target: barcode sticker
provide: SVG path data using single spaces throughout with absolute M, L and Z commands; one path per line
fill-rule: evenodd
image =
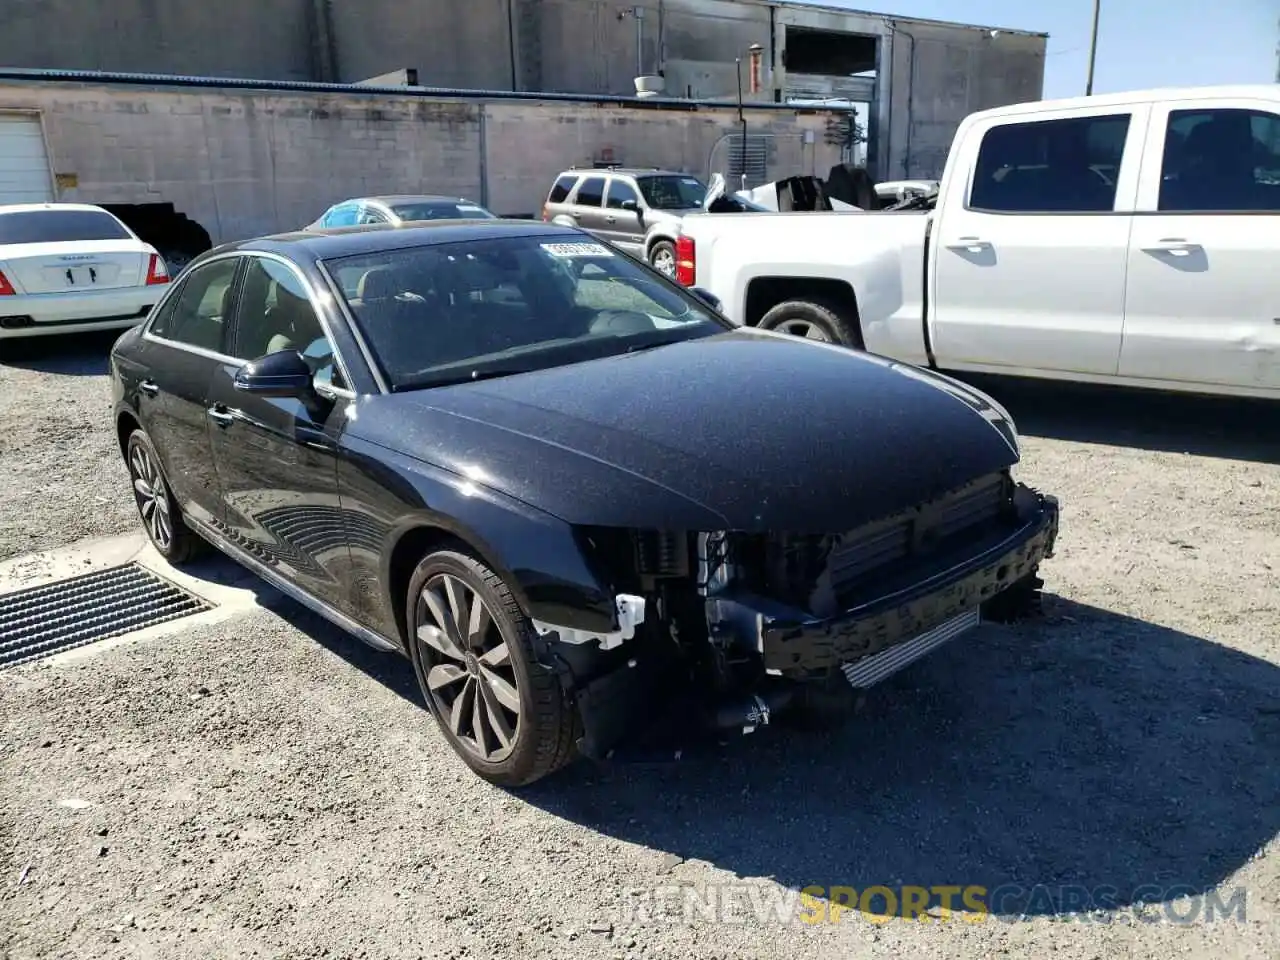
M 593 257 L 613 257 L 613 253 L 600 244 L 588 242 L 570 242 L 566 243 L 548 243 L 539 245 L 552 256 L 560 258 Z

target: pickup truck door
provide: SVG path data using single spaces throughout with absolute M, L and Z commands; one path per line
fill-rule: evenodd
M 976 123 L 961 137 L 947 169 L 932 242 L 929 291 L 931 342 L 938 366 L 1012 373 L 1115 375 L 1121 350 L 1128 242 L 1149 108 L 1141 104 L 1067 109 L 993 118 Z
M 1280 388 L 1280 125 L 1280 104 L 1232 98 L 1174 102 L 1153 107 L 1129 253 L 1125 327 L 1119 372 L 1126 377 L 1264 390 Z

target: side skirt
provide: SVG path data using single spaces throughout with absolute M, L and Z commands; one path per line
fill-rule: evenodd
M 223 539 L 206 526 L 197 522 L 190 525 L 200 536 L 231 559 L 246 568 L 291 599 L 332 623 L 378 651 L 404 655 L 405 651 L 401 645 L 364 626 L 333 607 L 293 585 L 243 551 Z

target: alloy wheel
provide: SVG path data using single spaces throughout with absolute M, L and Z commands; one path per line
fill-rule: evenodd
M 157 463 L 147 447 L 140 443 L 135 443 L 130 451 L 129 466 L 133 488 L 140 515 L 152 541 L 162 551 L 168 551 L 173 541 L 173 528 L 168 493 Z
M 831 342 L 829 336 L 818 325 L 802 319 L 791 319 L 783 322 L 776 328 L 779 332 L 808 339 L 824 342 Z
M 667 276 L 675 276 L 675 262 L 673 254 L 669 250 L 663 249 L 658 251 L 653 255 L 652 266 L 661 273 Z
M 459 577 L 442 573 L 426 581 L 417 601 L 416 636 L 422 648 L 428 690 L 438 714 L 448 726 L 455 739 L 468 751 L 487 763 L 501 762 L 511 754 L 519 734 L 521 717 L 520 682 L 512 662 L 508 645 L 483 598 Z

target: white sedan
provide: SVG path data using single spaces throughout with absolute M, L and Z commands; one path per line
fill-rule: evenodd
M 142 241 L 121 221 L 98 206 L 72 203 L 0 204 L 0 339 L 126 328 L 141 323 L 171 281 L 164 260 L 155 248 Z

